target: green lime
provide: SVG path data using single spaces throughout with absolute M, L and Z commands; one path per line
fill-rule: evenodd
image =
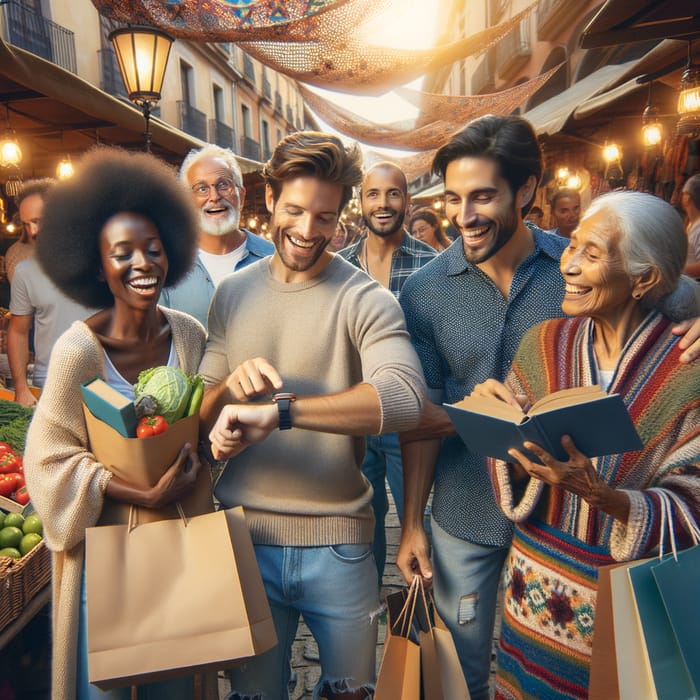
M 13 547 L 18 547 L 21 540 L 24 535 L 20 528 L 13 526 L 6 526 L 0 530 L 0 548 Z
M 3 523 L 3 527 L 13 526 L 21 529 L 23 525 L 24 521 L 24 517 L 19 513 L 11 512 L 6 515 Z
M 0 557 L 6 557 L 19 558 L 22 556 L 19 550 L 13 547 L 7 547 L 0 549 Z
M 29 514 L 25 519 L 21 529 L 22 529 L 25 534 L 34 533 L 41 535 L 43 534 L 43 525 L 41 520 L 38 515 L 34 514 Z
M 22 555 L 23 556 L 27 554 L 42 541 L 42 537 L 37 533 L 28 533 L 23 536 L 20 542 L 19 546 L 19 550 Z

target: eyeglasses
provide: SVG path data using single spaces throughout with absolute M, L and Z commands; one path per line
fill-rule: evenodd
M 230 195 L 237 187 L 236 183 L 227 178 L 223 178 L 212 185 L 202 182 L 197 183 L 191 187 L 193 194 L 198 198 L 203 199 L 207 198 L 212 187 L 216 190 L 217 194 L 223 197 Z

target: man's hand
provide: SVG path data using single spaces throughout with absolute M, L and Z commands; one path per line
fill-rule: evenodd
M 276 404 L 260 404 L 250 405 L 228 404 L 221 411 L 209 435 L 212 447 L 212 454 L 216 460 L 230 459 L 252 444 L 263 441 L 278 425 L 278 410 Z
M 427 536 L 422 526 L 417 528 L 403 529 L 397 556 L 396 563 L 407 584 L 411 583 L 415 575 L 421 575 L 425 583 L 432 581 L 432 568 L 430 560 L 430 550 Z
M 700 317 L 687 320 L 674 325 L 672 332 L 676 335 L 680 335 L 684 336 L 679 340 L 679 347 L 684 351 L 680 357 L 680 362 L 689 363 L 700 357 Z
M 235 400 L 239 402 L 244 402 L 261 395 L 273 393 L 282 389 L 283 382 L 277 370 L 265 359 L 259 357 L 247 360 L 234 369 L 226 380 L 226 385 Z

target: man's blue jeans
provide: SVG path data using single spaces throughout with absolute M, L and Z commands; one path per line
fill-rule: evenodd
M 452 634 L 472 700 L 489 700 L 489 680 L 497 597 L 503 566 L 509 547 L 491 547 L 468 542 L 452 536 L 445 531 L 432 518 L 433 576 L 433 587 L 436 604 L 441 617 Z
M 77 700 L 131 700 L 131 688 L 127 687 L 104 691 L 89 683 L 88 676 L 87 616 L 87 601 L 85 579 L 85 571 L 83 570 L 81 589 L 78 646 L 77 693 Z M 152 683 L 144 684 L 138 687 L 137 696 L 139 700 L 191 700 L 194 694 L 194 687 L 193 676 L 179 678 Z
M 395 502 L 399 521 L 402 522 L 403 506 L 403 472 L 398 432 L 383 435 L 367 437 L 365 458 L 361 468 L 363 473 L 370 482 L 374 491 L 372 506 L 375 517 L 375 524 L 373 550 L 376 563 L 379 581 L 381 582 L 385 565 L 386 549 L 385 519 L 389 506 L 384 479 L 388 480 L 392 495 Z
M 321 678 L 313 693 L 316 700 L 324 687 L 334 690 L 365 688 L 369 699 L 372 695 L 375 678 L 377 632 L 377 617 L 380 607 L 375 565 L 369 543 L 317 547 L 291 547 L 256 545 L 255 550 L 271 609 L 278 638 L 278 646 L 230 671 L 232 693 L 228 697 L 233 700 L 287 700 L 290 671 L 291 648 L 295 639 L 300 613 L 317 641 L 321 667 Z

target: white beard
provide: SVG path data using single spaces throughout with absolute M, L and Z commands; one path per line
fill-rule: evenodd
M 229 207 L 227 216 L 223 219 L 215 221 L 210 220 L 202 210 L 199 215 L 200 221 L 200 229 L 203 233 L 214 236 L 224 236 L 238 230 L 240 222 L 240 212 L 232 207 Z

